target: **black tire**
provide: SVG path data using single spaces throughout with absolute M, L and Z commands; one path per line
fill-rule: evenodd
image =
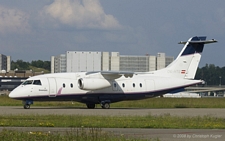
M 86 104 L 88 109 L 94 109 L 95 108 L 95 104 Z
M 24 109 L 30 109 L 30 105 L 29 104 L 25 104 L 24 107 Z
M 102 108 L 105 109 L 109 109 L 110 107 L 110 103 L 104 103 L 103 105 L 102 103 Z

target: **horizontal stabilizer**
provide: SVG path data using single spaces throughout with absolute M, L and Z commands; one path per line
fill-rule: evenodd
M 185 41 L 181 41 L 177 44 L 185 44 L 188 43 L 186 42 L 195 44 L 202 43 L 206 44 L 218 42 L 214 39 L 210 40 L 206 40 L 194 41 L 187 41 L 183 42 Z

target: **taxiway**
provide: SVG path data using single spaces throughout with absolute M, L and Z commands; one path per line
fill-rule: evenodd
M 223 118 L 225 119 L 225 109 L 219 108 L 183 108 L 177 109 L 179 108 L 173 109 L 151 109 L 125 108 L 103 109 L 88 109 L 84 108 L 64 107 L 38 107 L 32 106 L 31 109 L 23 109 L 22 106 L 0 106 L 0 115 L 36 115 L 34 114 L 43 115 L 55 114 L 62 115 L 86 115 L 115 116 L 134 116 L 159 115 L 163 115 L 168 114 L 172 116 L 211 116 Z M 225 129 L 150 129 L 128 128 L 101 128 L 101 130 L 106 132 L 110 132 L 116 135 L 124 135 L 124 136 L 141 138 L 150 139 L 158 139 L 161 141 L 204 141 L 225 141 Z M 57 133 L 65 132 L 72 129 L 71 128 L 45 127 L 0 127 L 0 130 L 4 129 L 8 129 L 24 131 L 30 132 L 34 131 L 51 132 L 59 132 Z

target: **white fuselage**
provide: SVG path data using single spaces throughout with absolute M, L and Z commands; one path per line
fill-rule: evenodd
M 188 86 L 200 83 L 202 82 L 199 80 L 191 80 L 176 78 L 168 77 L 164 77 L 154 76 L 154 74 L 146 73 L 135 74 L 131 77 L 126 77 L 122 76 L 117 79 L 108 80 L 106 83 L 103 76 L 99 73 L 87 76 L 84 71 L 80 73 L 65 73 L 49 74 L 32 77 L 26 80 L 38 81 L 39 80 L 41 81 L 41 85 L 31 84 L 23 84 L 19 86 L 10 93 L 10 97 L 12 98 L 24 100 L 28 99 L 41 101 L 44 100 L 58 100 L 57 97 L 59 97 L 63 100 L 67 100 L 82 101 L 79 97 L 77 100 L 74 96 L 78 96 L 82 97 L 94 95 L 98 95 L 100 97 L 106 95 L 126 95 L 126 98 L 123 97 L 121 100 L 129 100 L 129 95 L 134 95 L 138 100 L 140 95 L 140 99 L 158 96 L 163 94 L 172 92 Z M 78 80 L 82 77 L 84 79 L 84 85 L 88 86 L 88 89 L 80 89 Z M 107 97 L 106 100 L 114 101 L 114 100 Z M 85 80 L 92 80 L 90 82 Z M 116 101 L 120 101 L 118 98 Z M 101 85 L 104 87 L 106 88 L 102 88 Z M 91 77 L 91 79 L 87 78 Z M 103 80 L 103 82 L 100 81 Z

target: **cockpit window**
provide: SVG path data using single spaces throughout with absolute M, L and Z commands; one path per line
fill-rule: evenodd
M 33 83 L 33 85 L 41 85 L 41 81 L 39 80 L 34 80 Z
M 37 85 L 41 85 L 41 81 L 39 80 L 27 80 L 23 82 L 22 85 L 32 85 L 30 84 Z
M 27 80 L 23 82 L 22 85 L 29 85 L 33 83 L 33 80 Z

